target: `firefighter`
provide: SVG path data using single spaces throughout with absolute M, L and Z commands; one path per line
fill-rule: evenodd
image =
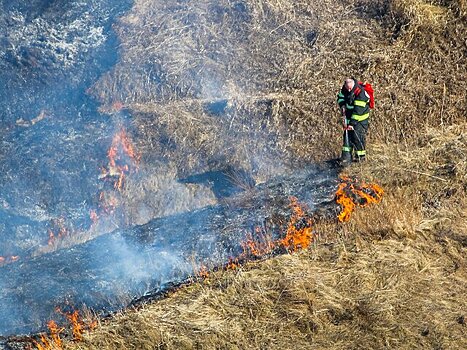
M 365 146 L 366 142 L 366 135 L 369 124 L 369 108 L 370 97 L 365 90 L 363 85 L 353 78 L 346 78 L 340 91 L 337 95 L 337 101 L 342 115 L 344 131 L 341 161 L 345 163 L 353 161 L 361 161 L 365 160 L 366 152 Z

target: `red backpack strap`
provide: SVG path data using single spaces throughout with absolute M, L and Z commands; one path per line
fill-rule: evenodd
M 361 91 L 360 87 L 357 86 L 354 91 L 354 94 L 356 97 L 360 95 Z

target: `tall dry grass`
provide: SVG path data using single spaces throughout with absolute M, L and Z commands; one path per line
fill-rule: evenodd
M 282 159 L 289 165 L 301 160 L 322 160 L 339 154 L 340 134 L 335 95 L 347 74 L 374 83 L 377 109 L 372 114 L 370 137 L 371 142 L 411 142 L 413 133 L 428 126 L 447 126 L 462 120 L 467 111 L 464 86 L 466 46 L 463 38 L 466 28 L 461 2 L 395 1 L 327 1 L 316 3 L 305 1 L 207 1 L 187 2 L 138 0 L 132 12 L 123 18 L 117 28 L 122 41 L 121 62 L 94 86 L 93 90 L 105 106 L 120 100 L 132 111 L 140 148 L 146 154 L 175 160 L 180 172 L 203 171 L 222 163 L 228 162 L 261 175 L 268 172 L 260 167 L 256 158 Z M 219 100 L 225 100 L 228 106 L 221 115 L 210 115 L 206 107 Z
M 250 263 L 235 271 L 212 273 L 205 281 L 175 291 L 165 299 L 130 310 L 103 321 L 96 331 L 86 336 L 84 342 L 65 345 L 67 349 L 286 349 L 293 347 L 299 349 L 463 349 L 466 345 L 465 312 L 467 305 L 464 296 L 467 284 L 466 253 L 467 236 L 466 157 L 462 150 L 467 142 L 464 125 L 448 127 L 442 135 L 431 128 L 421 138 L 430 141 L 408 151 L 396 147 L 386 150 L 387 144 L 373 145 L 373 158 L 370 162 L 354 165 L 346 170 L 349 175 L 377 181 L 385 188 L 385 197 L 379 205 L 357 210 L 349 223 L 341 224 L 334 219 L 322 220 L 315 223 L 316 240 L 310 248 L 297 254 L 281 256 L 258 263 Z
M 120 100 L 133 112 L 134 135 L 149 167 L 154 160 L 170 159 L 182 174 L 215 168 L 227 162 L 252 171 L 258 179 L 276 165 L 295 165 L 302 161 L 330 159 L 339 153 L 340 135 L 334 97 L 344 77 L 350 74 L 375 84 L 377 109 L 372 113 L 368 162 L 351 166 L 345 172 L 363 179 L 377 181 L 385 190 L 385 197 L 380 205 L 358 210 L 347 224 L 331 219 L 315 222 L 316 243 L 306 251 L 246 265 L 236 271 L 212 273 L 205 281 L 177 290 L 165 299 L 124 312 L 104 321 L 80 343 L 66 342 L 66 349 L 463 349 L 467 347 L 465 322 L 467 277 L 466 264 L 467 225 L 466 220 L 466 89 L 465 1 L 366 1 L 226 1 L 178 1 L 137 0 L 131 13 L 123 18 L 117 29 L 122 42 L 122 61 L 93 88 L 104 105 Z M 276 157 L 259 171 L 254 165 L 260 149 Z M 205 106 L 226 99 L 225 113 L 213 116 Z

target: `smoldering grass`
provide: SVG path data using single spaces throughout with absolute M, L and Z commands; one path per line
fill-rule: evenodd
M 377 90 L 377 109 L 373 112 L 369 140 L 369 163 L 352 166 L 348 172 L 382 184 L 387 194 L 380 205 L 359 210 L 348 224 L 341 225 L 331 220 L 316 222 L 317 239 L 309 251 L 277 257 L 264 262 L 247 264 L 238 271 L 213 273 L 206 281 L 179 290 L 166 299 L 118 315 L 106 321 L 81 344 L 66 344 L 67 348 L 100 349 L 129 348 L 230 348 L 234 349 L 287 348 L 292 344 L 297 348 L 465 348 L 465 330 L 459 322 L 466 308 L 463 292 L 465 288 L 465 151 L 465 106 L 458 101 L 465 101 L 463 51 L 465 4 L 455 0 L 447 5 L 424 2 L 355 0 L 344 4 L 328 1 L 318 3 L 274 1 L 244 2 L 248 12 L 237 33 L 231 4 L 223 1 L 217 3 L 223 16 L 202 16 L 212 4 L 209 0 L 196 7 L 190 3 L 172 9 L 168 18 L 161 3 L 141 0 L 119 27 L 123 53 L 122 63 L 95 85 L 95 92 L 104 104 L 120 99 L 135 112 L 135 124 L 145 138 L 139 144 L 146 152 L 173 158 L 177 167 L 188 171 L 210 167 L 204 160 L 215 160 L 221 153 L 227 161 L 247 166 L 240 148 L 252 144 L 249 133 L 230 135 L 230 131 L 263 128 L 276 135 L 275 146 L 296 161 L 328 159 L 339 153 L 340 135 L 334 97 L 343 77 L 349 74 L 374 83 Z M 208 96 L 212 89 L 201 89 L 204 82 L 211 87 L 210 76 L 222 82 L 222 97 L 239 101 L 224 119 L 206 114 L 201 103 L 219 96 Z M 312 29 L 318 32 L 316 41 L 307 43 L 304 34 Z M 241 105 L 249 105 L 251 119 L 237 113 Z M 161 147 L 159 135 L 171 141 Z

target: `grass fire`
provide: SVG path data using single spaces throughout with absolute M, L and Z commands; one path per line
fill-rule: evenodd
M 467 3 L 463 0 L 324 0 L 319 2 L 275 0 L 148 0 L 32 1 L 16 0 L 0 4 L 0 83 L 1 141 L 0 160 L 0 350 L 147 349 L 465 349 L 467 207 L 466 61 Z

